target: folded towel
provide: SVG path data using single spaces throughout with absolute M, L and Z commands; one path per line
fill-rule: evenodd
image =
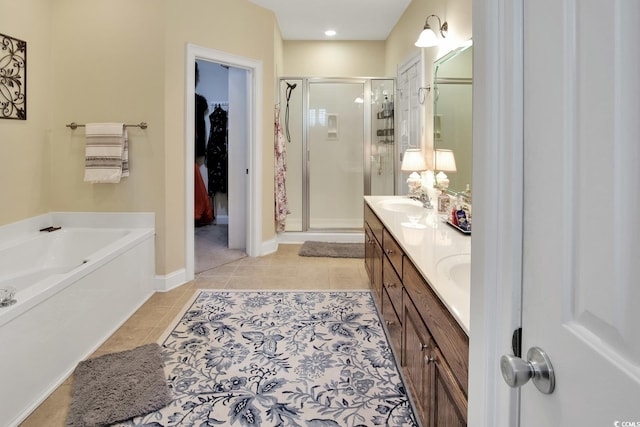
M 129 175 L 128 164 L 128 139 L 126 130 L 123 123 L 91 123 L 86 125 L 85 130 L 86 141 L 85 162 L 85 172 L 84 181 L 94 183 L 116 183 L 120 182 L 121 178 Z

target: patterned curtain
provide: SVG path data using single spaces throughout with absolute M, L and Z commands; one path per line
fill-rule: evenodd
M 276 105 L 275 110 L 274 133 L 275 174 L 275 214 L 276 228 L 278 232 L 285 231 L 286 217 L 289 213 L 286 190 L 286 147 L 285 140 L 282 129 L 280 125 L 280 110 L 279 105 Z

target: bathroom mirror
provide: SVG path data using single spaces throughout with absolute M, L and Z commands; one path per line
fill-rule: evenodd
M 449 191 L 456 193 L 464 191 L 468 183 L 472 190 L 472 64 L 473 50 L 471 40 L 465 45 L 446 54 L 434 62 L 434 82 L 433 86 L 434 94 L 434 149 L 445 149 L 452 150 L 455 157 L 456 171 L 444 171 L 449 179 Z M 438 165 L 436 164 L 435 168 L 438 173 Z

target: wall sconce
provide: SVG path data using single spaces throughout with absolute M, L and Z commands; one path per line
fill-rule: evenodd
M 448 23 L 445 21 L 443 24 L 440 19 L 437 15 L 429 15 L 426 19 L 424 28 L 419 37 L 415 43 L 415 46 L 420 47 L 430 47 L 435 46 L 439 43 L 436 34 L 428 23 L 429 18 L 434 17 L 438 19 L 438 28 L 442 38 L 446 38 L 446 35 L 448 31 Z

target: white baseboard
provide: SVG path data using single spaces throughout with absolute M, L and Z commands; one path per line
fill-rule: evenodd
M 360 243 L 364 242 L 364 233 L 362 232 L 335 233 L 327 232 L 285 232 L 283 233 L 278 233 L 277 238 L 277 243 L 290 244 L 299 244 L 308 241 L 335 242 L 342 243 Z
M 186 275 L 186 269 L 182 268 L 166 275 L 156 275 L 155 277 L 154 290 L 161 292 L 165 292 L 171 290 L 188 282 Z
M 229 219 L 228 215 L 217 215 L 215 218 L 214 223 L 217 224 L 227 224 L 229 223 Z
M 278 248 L 278 242 L 277 238 L 272 239 L 267 241 L 263 241 L 260 248 L 260 256 L 262 256 L 270 254 L 276 252 Z

